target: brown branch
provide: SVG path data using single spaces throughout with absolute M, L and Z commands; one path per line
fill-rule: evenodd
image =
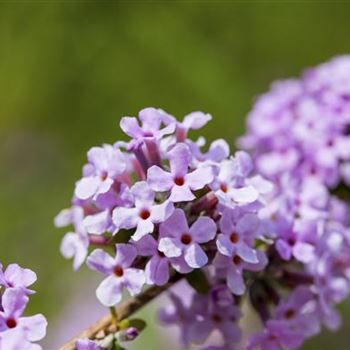
M 127 300 L 114 310 L 116 310 L 117 320 L 120 321 L 127 318 L 136 312 L 141 308 L 158 296 L 170 287 L 181 279 L 183 275 L 177 273 L 172 277 L 166 285 L 162 286 L 155 286 L 148 289 L 142 293 L 135 297 L 131 298 Z M 96 323 L 88 328 L 68 342 L 62 346 L 59 350 L 75 350 L 76 348 L 75 344 L 77 340 L 83 338 L 96 339 L 101 333 L 105 336 L 114 331 L 115 333 L 116 329 L 114 324 L 112 315 L 110 314 L 101 319 Z

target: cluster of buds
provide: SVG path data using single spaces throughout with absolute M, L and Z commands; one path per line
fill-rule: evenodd
M 29 300 L 28 296 L 35 292 L 27 288 L 36 281 L 36 274 L 31 270 L 22 268 L 16 264 L 11 264 L 4 270 L 0 263 L 0 350 L 42 350 L 41 346 L 34 343 L 41 340 L 45 336 L 47 323 L 45 317 L 40 314 L 32 316 L 22 316 L 25 310 Z

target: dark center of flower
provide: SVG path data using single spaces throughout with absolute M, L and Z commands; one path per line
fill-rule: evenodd
M 159 257 L 163 258 L 164 256 L 165 258 L 165 254 L 162 252 L 158 250 L 158 253 Z
M 286 319 L 292 319 L 295 315 L 295 310 L 291 309 L 290 309 L 286 310 L 286 311 L 284 315 Z
M 221 316 L 217 314 L 213 314 L 211 318 L 212 318 L 212 320 L 216 323 L 220 323 L 222 321 L 222 317 Z
M 181 238 L 181 242 L 186 245 L 190 244 L 192 241 L 192 237 L 188 234 L 186 233 L 182 235 Z
M 237 233 L 233 232 L 230 237 L 231 242 L 235 244 L 236 243 L 238 243 L 239 239 L 239 237 Z
M 15 319 L 11 318 L 9 319 L 7 319 L 6 324 L 8 328 L 15 328 L 17 325 L 17 323 Z
M 269 335 L 270 342 L 271 341 L 276 341 L 278 339 L 276 335 L 273 334 Z
M 143 134 L 144 137 L 153 137 L 154 136 L 152 132 L 150 131 L 144 131 Z
M 145 220 L 149 218 L 150 216 L 150 211 L 146 209 L 143 209 L 140 213 L 139 215 L 141 219 Z
M 225 193 L 228 191 L 228 188 L 226 184 L 225 183 L 221 183 L 220 186 L 220 190 Z
M 328 140 L 327 145 L 329 147 L 333 147 L 334 145 L 334 140 L 330 139 L 332 140 Z
M 296 242 L 295 239 L 296 238 L 291 237 L 288 239 L 288 243 L 290 246 L 294 246 Z
M 241 263 L 242 259 L 237 255 L 235 255 L 232 259 L 232 260 L 235 265 L 239 265 Z
M 122 277 L 124 273 L 123 268 L 121 266 L 117 265 L 116 267 L 115 265 L 114 271 L 113 271 L 116 276 L 118 277 Z
M 100 176 L 101 181 L 105 181 L 108 177 L 108 173 L 105 171 L 103 171 Z
M 175 177 L 174 181 L 177 186 L 183 186 L 185 182 L 183 177 Z

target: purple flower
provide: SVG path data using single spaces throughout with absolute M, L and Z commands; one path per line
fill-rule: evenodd
M 167 118 L 167 116 L 165 112 L 159 109 L 151 108 L 144 108 L 139 113 L 139 118 L 141 122 L 141 126 L 135 117 L 124 117 L 121 119 L 120 126 L 123 131 L 129 136 L 135 140 L 155 139 L 158 140 L 164 136 L 173 133 L 175 129 L 175 123 Z M 161 128 L 162 123 L 167 122 L 165 127 Z
M 88 339 L 80 339 L 76 342 L 76 346 L 77 350 L 103 350 L 103 348 L 101 347 L 95 342 Z
M 122 228 L 126 229 L 137 228 L 132 238 L 137 241 L 138 240 L 147 234 L 152 233 L 154 229 L 154 225 L 162 222 L 168 218 L 172 214 L 174 207 L 172 203 L 168 201 L 166 201 L 161 204 L 154 204 L 155 198 L 155 194 L 149 187 L 146 182 L 141 181 L 137 183 L 131 188 L 131 192 L 134 196 L 135 206 L 132 208 L 117 207 L 113 212 L 113 221 L 118 230 Z
M 195 320 L 195 315 L 189 306 L 186 305 L 180 297 L 173 293 L 169 293 L 169 298 L 171 299 L 172 305 L 168 306 L 165 308 L 161 309 L 158 315 L 159 319 L 163 325 L 169 326 L 173 325 L 177 325 L 180 329 L 180 333 L 181 345 L 185 348 L 189 346 L 193 339 L 191 332 L 193 323 Z
M 126 165 L 125 158 L 121 151 L 110 145 L 105 145 L 102 147 L 92 147 L 88 153 L 88 159 L 89 163 L 84 167 L 84 176 L 76 185 L 75 194 L 77 198 L 84 200 L 92 198 L 95 199 L 98 195 L 107 193 L 111 188 L 114 182 L 126 169 Z
M 126 288 L 130 293 L 133 296 L 140 292 L 145 281 L 144 271 L 131 267 L 131 266 L 137 255 L 136 248 L 128 244 L 116 244 L 116 256 L 113 258 L 101 249 L 94 250 L 87 259 L 87 263 L 90 268 L 109 276 L 104 279 L 97 289 L 96 292 L 97 297 L 104 306 L 114 306 L 121 301 L 123 288 Z
M 241 332 L 237 324 L 241 314 L 237 306 L 233 302 L 229 305 L 223 306 L 217 305 L 211 298 L 211 294 L 204 296 L 196 296 L 193 300 L 192 310 L 198 316 L 191 329 L 193 339 L 197 342 L 202 343 L 207 339 L 212 332 L 216 330 L 221 333 L 225 342 L 230 343 L 239 341 L 241 337 Z
M 315 248 L 313 243 L 315 239 L 317 234 L 315 225 L 311 222 L 309 226 L 309 232 L 305 232 L 304 234 L 296 232 L 290 223 L 285 220 L 286 219 L 281 218 L 278 222 L 276 228 L 278 236 L 276 242 L 276 249 L 281 257 L 285 260 L 289 260 L 293 257 L 297 260 L 303 263 L 310 263 L 314 259 L 315 255 Z
M 151 285 L 154 284 L 161 286 L 167 283 L 169 279 L 171 266 L 179 272 L 182 273 L 189 273 L 192 269 L 188 267 L 188 266 L 182 257 L 174 258 L 170 258 L 166 257 L 164 253 L 159 250 L 159 243 L 150 235 L 146 235 L 138 241 L 136 243 L 139 255 L 144 256 L 149 256 L 150 258 L 147 263 L 145 269 L 146 283 Z
M 282 348 L 288 350 L 294 350 L 299 348 L 303 344 L 304 340 L 303 335 L 296 331 L 289 328 L 288 324 L 284 322 L 278 321 L 268 321 L 263 331 L 252 336 L 248 343 L 247 350 L 281 350 Z
M 11 337 L 17 338 L 21 332 L 21 335 L 23 342 L 33 342 L 41 340 L 45 336 L 46 332 L 47 321 L 43 315 L 39 314 L 28 317 L 21 317 L 24 311 L 28 302 L 28 298 L 25 294 L 22 288 L 10 288 L 5 290 L 2 296 L 2 309 L 0 312 L 0 338 L 5 339 Z
M 220 253 L 227 256 L 232 257 L 237 254 L 242 260 L 248 263 L 257 263 L 258 261 L 256 250 L 252 247 L 254 243 L 254 237 L 259 227 L 259 219 L 255 214 L 242 212 L 239 208 L 234 209 L 226 209 L 223 213 L 220 222 L 220 226 L 221 234 L 218 235 L 217 242 L 217 246 Z
M 74 206 L 70 209 L 66 209 L 62 211 L 58 215 L 55 219 L 55 223 L 56 227 L 63 227 L 71 224 L 75 227 L 75 232 L 68 232 L 64 237 L 61 243 L 60 251 L 63 256 L 68 259 L 70 258 L 74 258 L 73 265 L 74 270 L 76 270 L 82 265 L 86 258 L 88 252 L 89 242 L 89 238 L 83 223 L 84 219 L 84 211 L 82 207 Z
M 211 167 L 207 167 L 199 168 L 189 173 L 189 164 L 190 166 L 192 156 L 188 146 L 182 143 L 180 143 L 173 147 L 168 153 L 168 157 L 170 165 L 170 172 L 165 171 L 161 168 L 157 166 L 153 166 L 148 169 L 147 177 L 147 181 L 149 185 L 154 191 L 161 192 L 171 191 L 169 200 L 173 202 L 181 202 L 195 200 L 195 196 L 192 192 L 203 188 L 213 180 L 213 172 Z
M 202 216 L 195 221 L 190 228 L 189 228 L 184 210 L 176 209 L 172 215 L 165 222 L 160 225 L 160 233 L 159 250 L 165 254 L 169 258 L 173 258 L 182 256 L 190 268 L 199 268 L 207 264 L 208 258 L 200 245 L 200 244 L 208 242 L 214 238 L 217 230 L 215 222 L 211 218 Z
M 232 258 L 218 253 L 214 259 L 213 263 L 217 270 L 217 273 L 225 277 L 227 281 L 227 285 L 234 295 L 243 295 L 246 289 L 246 288 L 243 276 L 243 270 L 254 271 L 260 271 L 264 269 L 267 264 L 267 260 L 266 255 L 262 252 L 258 250 L 256 251 L 258 262 L 256 263 L 249 263 L 244 261 L 238 254 L 235 247 L 233 250 Z
M 29 269 L 22 268 L 17 264 L 11 264 L 7 266 L 6 270 L 4 270 L 0 262 L 0 286 L 7 288 L 22 288 L 26 294 L 30 294 L 34 292 L 26 287 L 31 286 L 37 279 L 36 274 Z
M 287 299 L 281 302 L 275 310 L 275 320 L 282 320 L 288 324 L 290 328 L 299 332 L 306 337 L 309 337 L 317 334 L 320 330 L 320 324 L 315 309 L 315 295 L 308 287 L 301 286 L 291 292 Z

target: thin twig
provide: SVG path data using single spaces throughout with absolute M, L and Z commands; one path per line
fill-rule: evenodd
M 120 321 L 127 318 L 136 312 L 141 308 L 158 296 L 170 287 L 181 279 L 183 275 L 177 273 L 172 277 L 166 285 L 162 286 L 155 286 L 148 289 L 142 293 L 135 297 L 131 298 L 127 300 L 115 309 L 118 321 Z M 76 348 L 75 344 L 77 340 L 83 338 L 94 339 L 102 332 L 105 336 L 116 330 L 113 326 L 113 317 L 110 313 L 108 315 L 99 320 L 98 322 L 86 329 L 84 331 L 62 346 L 59 350 L 75 350 Z

